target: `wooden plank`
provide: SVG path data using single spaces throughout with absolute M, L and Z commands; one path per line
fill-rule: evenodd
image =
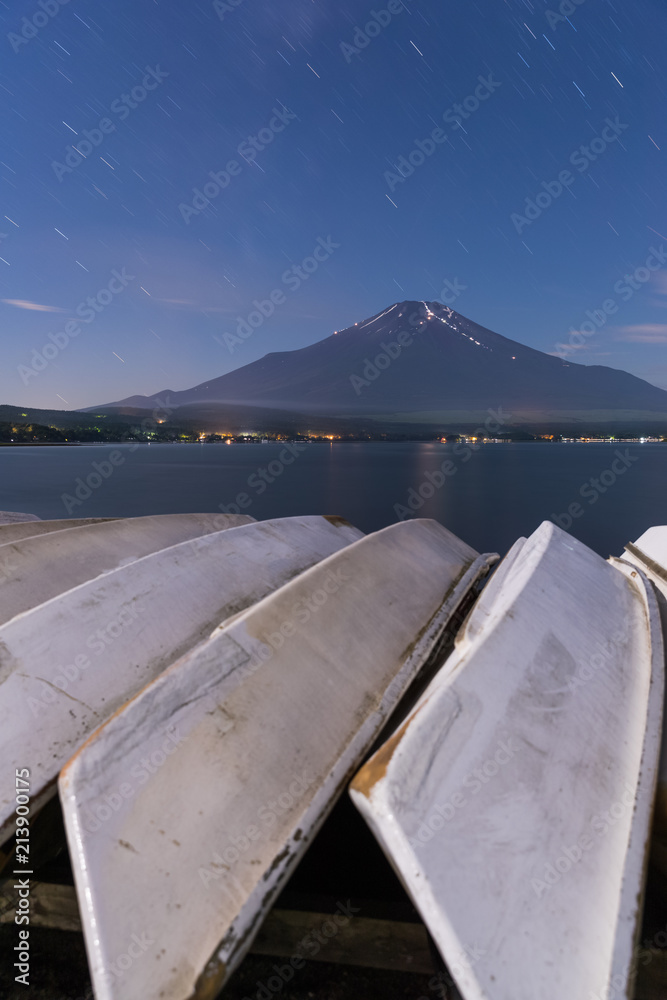
M 608 986 L 624 997 L 638 930 L 661 733 L 664 657 L 658 606 L 649 583 L 624 563 L 610 564 L 550 523 L 544 523 L 527 541 L 518 543 L 484 590 L 452 654 L 404 724 L 355 776 L 350 793 L 403 881 L 466 1000 L 497 998 L 556 1000 L 607 995 Z
M 77 932 L 81 932 L 82 928 L 75 887 L 48 883 L 31 880 L 29 885 L 30 927 Z M 5 879 L 0 882 L 0 924 L 13 923 L 17 904 L 17 895 L 15 887 L 16 879 Z
M 367 918 L 358 915 L 346 916 L 348 902 L 343 901 L 335 914 L 274 909 L 268 915 L 250 949 L 250 953 L 287 958 L 294 958 L 405 972 L 430 973 L 437 972 L 429 946 L 427 932 L 424 924 Z
M 667 995 L 667 951 L 659 949 L 644 949 L 639 952 L 637 963 L 637 973 L 634 991 L 634 1000 L 663 1000 Z
M 355 914 L 347 925 L 337 927 L 335 935 L 330 924 L 333 915 L 306 911 L 272 909 L 249 949 L 250 954 L 289 958 L 303 956 L 306 961 L 321 961 L 360 967 L 427 974 L 438 973 L 429 948 L 426 928 L 424 924 L 370 919 Z M 31 927 L 53 929 L 82 933 L 82 927 L 75 887 L 30 881 Z M 667 994 L 667 951 L 659 949 L 641 949 L 637 955 L 634 1000 L 663 1000 Z M 16 900 L 13 879 L 0 880 L 0 924 L 13 923 Z M 310 943 L 303 941 L 310 934 Z
M 31 858 L 36 858 L 40 867 L 52 861 L 63 851 L 64 843 L 62 824 L 62 814 L 57 797 L 52 799 L 35 815 L 30 818 L 29 827 L 29 854 Z M 16 841 L 7 840 L 4 846 L 7 850 L 0 851 L 0 876 L 7 871 L 14 871 L 24 866 L 30 868 L 33 866 L 17 860 L 17 856 L 25 854 L 25 842 L 19 850 Z
M 211 633 L 223 620 L 256 602 L 304 570 L 360 537 L 359 530 L 318 517 L 302 517 L 244 524 L 165 548 L 69 591 L 0 626 L 1 673 L 0 696 L 0 758 L 4 765 L 0 775 L 0 843 L 12 834 L 15 799 L 15 769 L 28 768 L 33 812 L 56 794 L 56 778 L 62 766 L 100 724 L 168 666 Z
M 380 969 L 423 973 L 436 972 L 429 946 L 427 933 L 423 924 L 364 918 L 351 912 L 344 900 L 334 914 L 278 909 L 271 910 L 249 950 L 253 954 L 286 958 L 301 957 L 307 961 L 320 961 Z M 31 926 L 77 932 L 83 931 L 75 887 L 30 881 Z M 12 880 L 4 880 L 0 885 L 0 923 L 12 923 L 17 899 Z
M 242 959 L 278 891 L 335 802 L 349 776 L 424 663 L 461 600 L 489 563 L 435 522 L 422 520 L 399 523 L 354 543 L 315 566 L 220 629 L 150 685 L 103 726 L 63 770 L 59 785 L 97 1000 L 139 1000 L 164 995 L 173 1000 L 214 995 Z M 169 727 L 176 727 L 181 743 L 114 812 L 102 808 L 141 759 L 149 760 L 161 746 Z M 119 978 L 113 973 L 117 956 L 125 953 L 134 935 L 145 934 L 155 943 Z

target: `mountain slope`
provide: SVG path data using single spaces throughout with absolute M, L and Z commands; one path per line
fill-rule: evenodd
M 502 406 L 521 419 L 551 419 L 555 415 L 591 413 L 628 418 L 633 414 L 651 414 L 667 420 L 667 392 L 625 372 L 601 366 L 584 366 L 545 354 L 483 328 L 440 303 L 409 301 L 396 304 L 373 317 L 300 350 L 268 354 L 264 358 L 187 390 L 162 392 L 157 395 L 172 406 L 219 403 L 233 403 L 334 415 L 374 415 L 433 420 L 453 414 L 478 414 Z M 153 407 L 157 397 L 134 396 L 109 406 Z

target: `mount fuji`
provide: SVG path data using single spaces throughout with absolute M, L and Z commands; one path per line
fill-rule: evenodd
M 185 390 L 165 390 L 152 396 L 134 396 L 107 405 L 103 409 L 150 409 L 161 404 L 193 419 L 200 408 L 208 412 L 222 404 L 341 418 L 365 418 L 390 426 L 399 424 L 442 425 L 469 424 L 500 408 L 518 425 L 630 425 L 642 422 L 667 427 L 667 392 L 623 371 L 602 366 L 580 365 L 566 358 L 549 355 L 492 332 L 438 302 L 404 301 L 302 349 L 273 353 L 233 371 Z

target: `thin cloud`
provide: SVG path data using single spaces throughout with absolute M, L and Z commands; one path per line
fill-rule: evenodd
M 620 327 L 616 328 L 617 332 L 613 338 L 618 341 L 640 343 L 667 343 L 667 325 L 661 324 L 639 324 Z
M 250 312 L 255 311 L 254 304 L 243 301 L 236 306 L 222 305 L 206 305 L 196 300 L 173 298 L 160 298 L 152 296 L 153 302 L 163 304 L 171 307 L 196 313 L 224 315 L 237 318 L 244 318 Z M 276 308 L 276 315 L 281 315 L 286 318 L 297 320 L 303 319 L 317 321 L 325 318 L 320 315 L 296 312 L 291 308 L 284 309 L 285 302 Z
M 562 358 L 581 350 L 587 351 L 591 351 L 591 343 L 569 343 L 561 345 L 561 350 L 548 352 L 547 353 L 551 356 Z
M 654 274 L 648 288 L 652 295 L 651 305 L 664 308 L 667 307 L 667 274 L 661 271 Z
M 239 312 L 238 308 L 233 308 L 226 306 L 206 306 L 194 300 L 182 299 L 160 298 L 154 298 L 154 301 L 159 303 L 193 312 L 202 313 L 218 313 L 230 315 L 234 315 Z
M 1 301 L 5 304 L 18 308 L 32 311 L 62 313 L 67 311 L 59 307 L 52 306 L 31 302 L 27 300 L 1 299 Z

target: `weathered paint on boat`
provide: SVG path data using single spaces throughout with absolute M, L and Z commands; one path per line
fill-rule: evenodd
M 362 536 L 356 528 L 320 517 L 298 517 L 248 524 L 189 540 L 150 555 L 78 587 L 0 626 L 0 757 L 5 765 L 0 778 L 0 842 L 12 833 L 15 799 L 14 768 L 29 767 L 33 811 L 53 794 L 59 769 L 95 728 L 153 678 L 205 637 L 223 620 L 260 599 L 318 561 Z
M 656 588 L 663 627 L 663 636 L 667 636 L 667 526 L 654 526 L 649 529 L 636 541 L 628 545 L 622 558 L 640 567 Z M 667 877 L 667 724 L 663 724 L 663 731 L 655 809 L 653 835 L 654 835 L 652 860 Z M 667 697 L 663 716 L 667 721 Z
M 39 520 L 25 522 L 0 524 L 0 545 L 26 538 L 75 527 L 86 526 L 119 519 L 115 518 L 89 518 L 87 519 L 64 519 L 43 521 Z
M 481 557 L 435 522 L 420 520 L 397 524 L 357 542 L 309 570 L 223 627 L 152 683 L 94 734 L 62 772 L 59 784 L 94 988 L 98 1000 L 212 999 L 246 952 L 274 897 L 397 702 L 427 658 L 461 600 L 489 566 L 490 557 Z M 147 945 L 127 969 L 125 956 L 139 935 Z
M 5 544 L 0 544 L 0 626 L 14 617 L 94 578 L 128 564 L 142 557 L 182 542 L 218 531 L 254 522 L 248 515 L 180 514 L 142 517 L 75 527 Z
M 660 738 L 664 674 L 662 636 L 655 596 L 641 572 L 619 563 L 612 566 L 549 522 L 544 524 L 527 540 L 518 542 L 478 600 L 453 652 L 404 723 L 355 777 L 349 792 L 412 896 L 465 1000 L 590 1000 L 626 996 L 641 908 L 647 844 Z

